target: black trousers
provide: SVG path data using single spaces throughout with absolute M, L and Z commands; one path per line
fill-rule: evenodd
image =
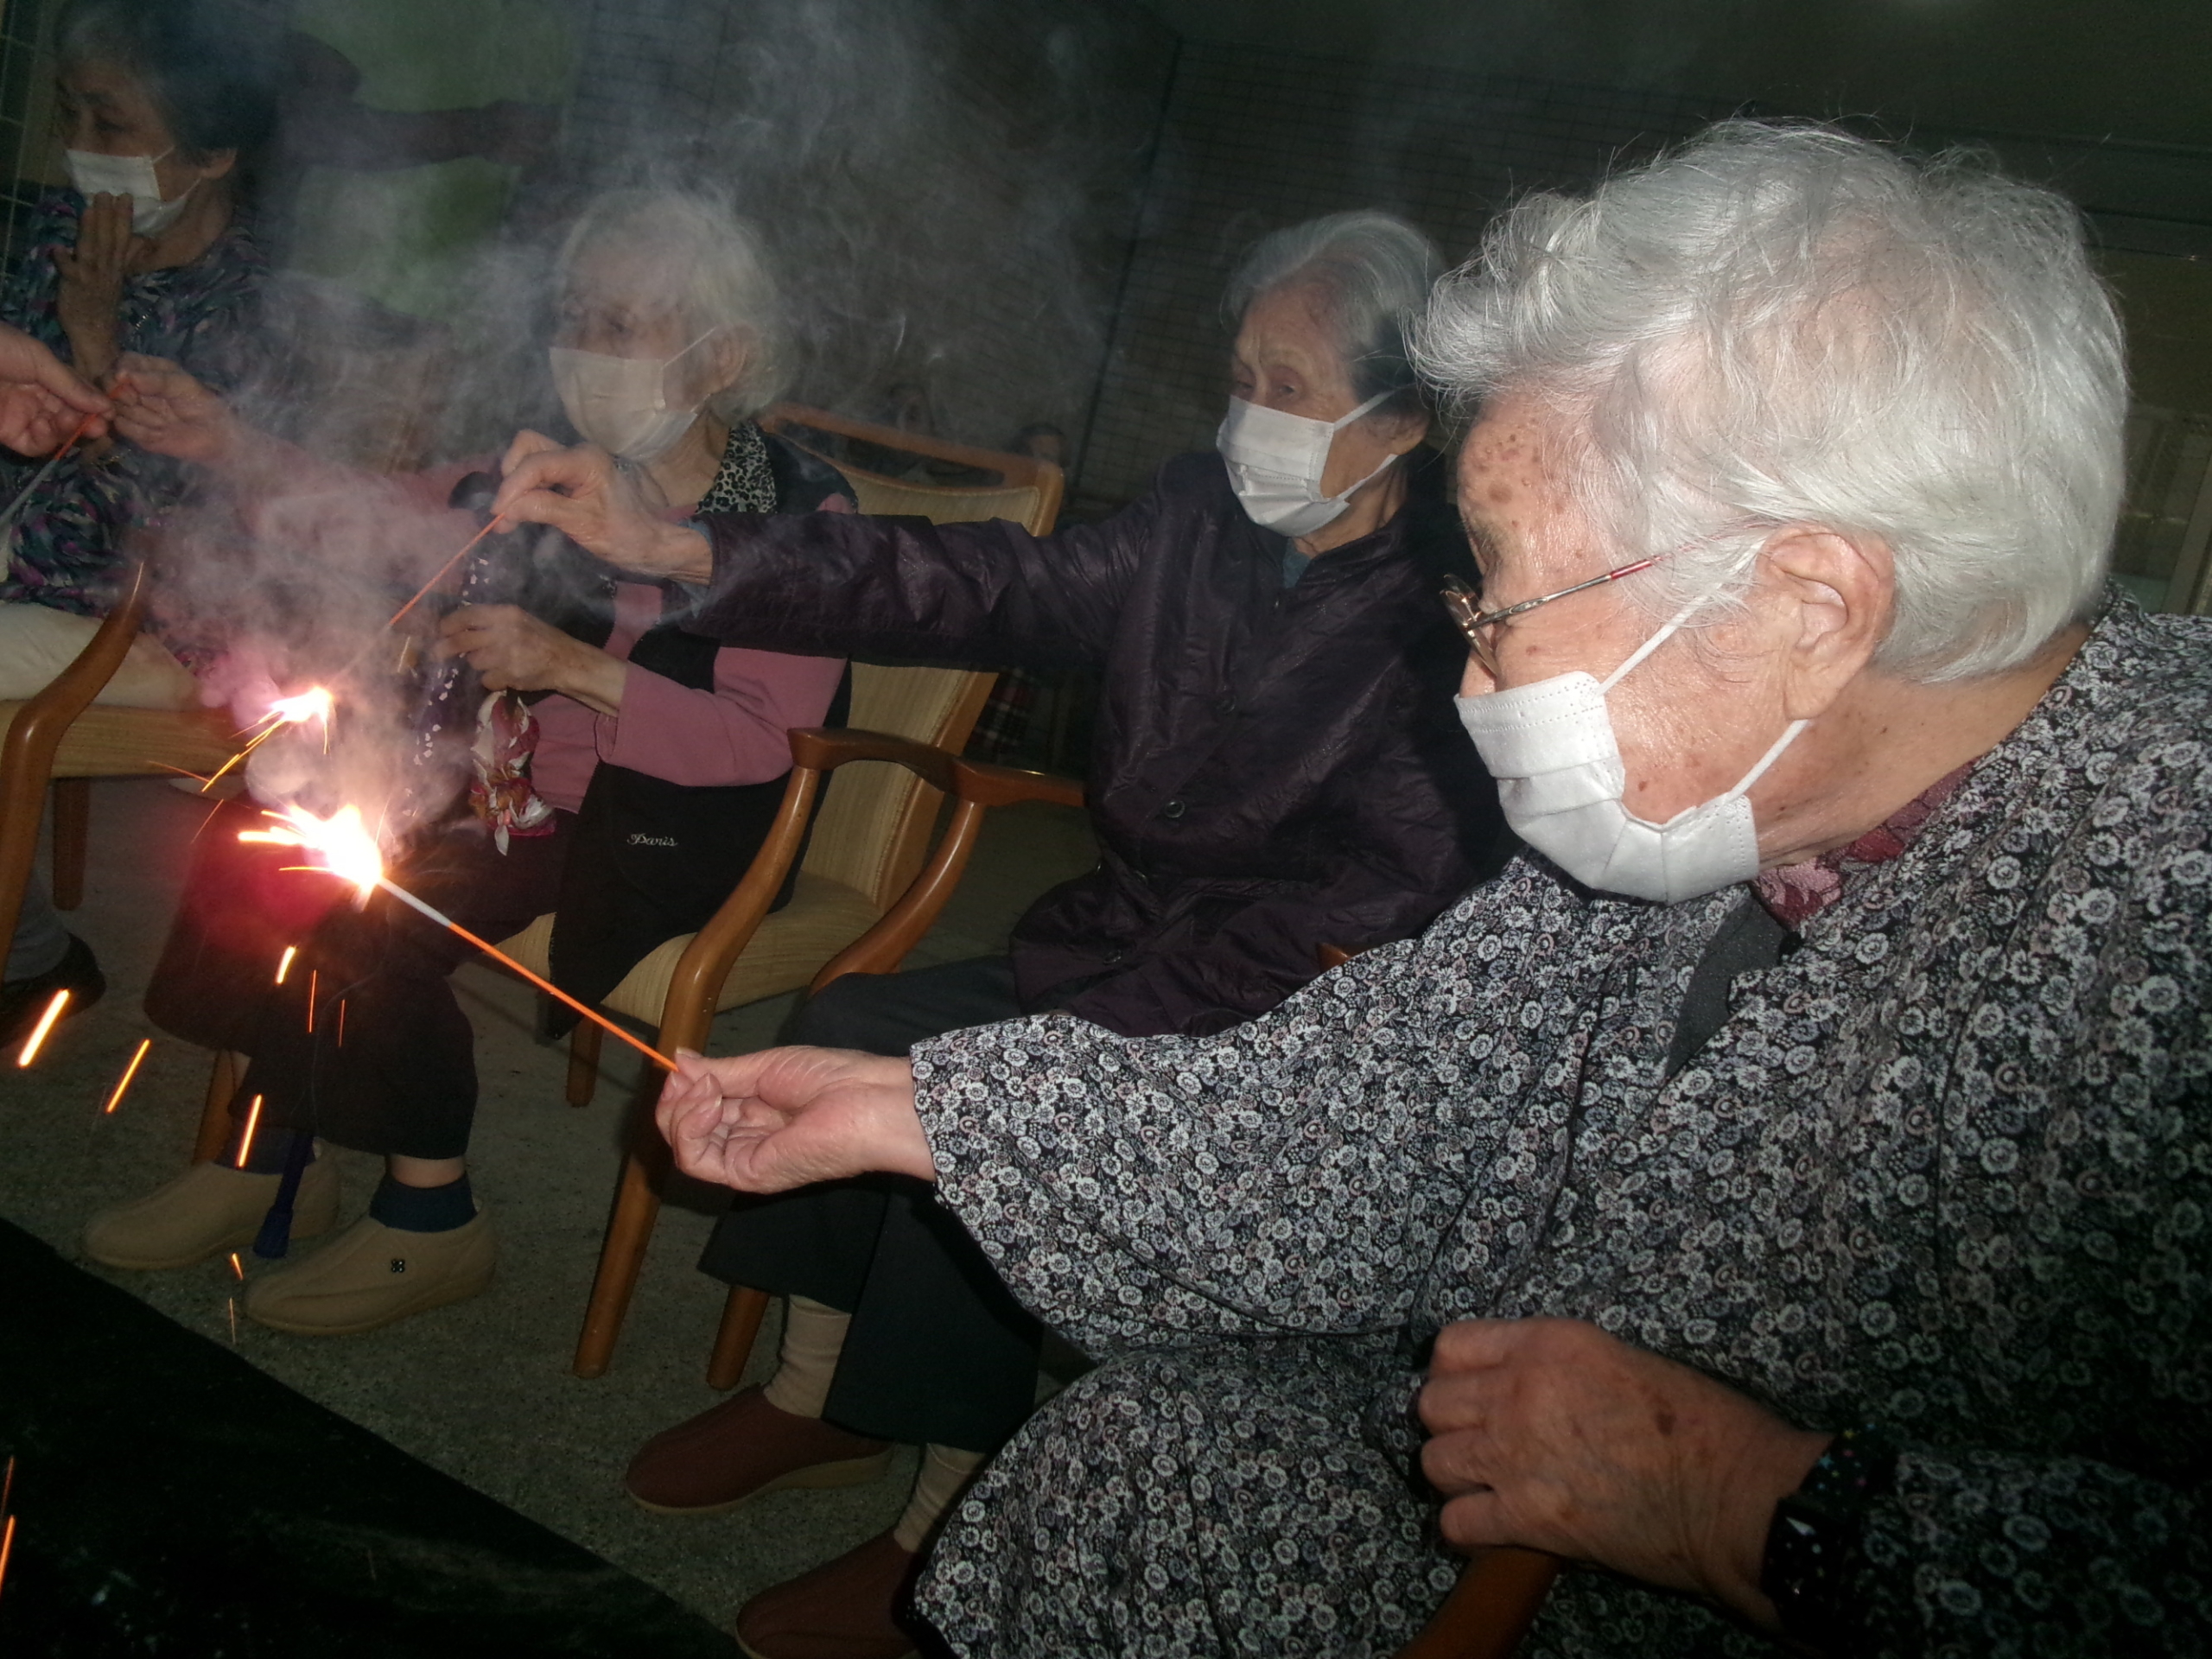
M 715 1230 L 701 1262 L 703 1271 L 728 1282 L 809 1299 L 854 1315 L 823 1416 L 853 1432 L 902 1442 L 941 1444 L 981 1452 L 995 1452 L 1032 1411 L 1042 1326 L 1016 1303 L 970 1236 L 919 1181 L 889 1176 L 821 1185 L 767 1198 L 741 1196 Z M 786 1033 L 791 1041 L 901 1056 L 925 1037 L 1021 1015 L 1009 960 L 988 957 L 895 976 L 845 976 L 802 1007 Z
M 241 1119 L 256 1095 L 263 1098 L 260 1126 L 308 1131 L 356 1150 L 431 1159 L 459 1156 L 466 1150 L 478 1096 L 472 1027 L 448 982 L 454 968 L 480 953 L 455 936 L 379 892 L 361 906 L 335 879 L 292 868 L 303 862 L 296 850 L 238 842 L 237 830 L 264 823 L 250 804 L 234 801 L 217 812 L 196 840 L 183 900 L 146 995 L 146 1012 L 159 1027 L 201 1046 L 245 1051 L 251 1061 L 231 1109 Z M 392 870 L 393 879 L 435 908 L 496 944 L 555 907 L 574 820 L 563 813 L 552 836 L 514 838 L 504 855 L 474 821 L 428 836 Z M 296 949 L 281 986 L 273 978 L 287 946 Z

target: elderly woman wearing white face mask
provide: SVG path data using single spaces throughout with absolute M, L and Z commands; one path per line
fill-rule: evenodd
M 264 1325 L 308 1336 L 361 1331 L 478 1293 L 491 1279 L 495 1254 L 488 1217 L 474 1205 L 464 1160 L 475 1099 L 471 1031 L 447 981 L 461 952 L 448 934 L 395 906 L 335 906 L 217 826 L 195 842 L 195 868 L 147 1002 L 149 1015 L 174 1035 L 250 1058 L 236 1101 L 242 1124 L 230 1154 L 92 1221 L 86 1249 L 112 1267 L 178 1268 L 254 1237 L 288 1160 L 308 1160 L 315 1137 L 385 1155 L 387 1172 L 362 1221 L 304 1261 L 254 1278 L 245 1310 Z M 599 997 L 662 940 L 696 929 L 747 868 L 781 799 L 790 728 L 822 723 L 842 673 L 840 659 L 723 649 L 679 627 L 659 585 L 609 581 L 592 560 L 543 549 L 518 562 L 533 575 L 518 603 L 465 605 L 442 621 L 442 650 L 466 658 L 486 690 L 533 694 L 487 702 L 478 741 L 496 760 L 463 823 L 421 832 L 404 858 L 410 885 L 464 925 L 496 939 L 555 911 L 553 976 L 575 995 Z M 712 200 L 673 194 L 617 193 L 588 207 L 562 250 L 555 378 L 573 422 L 624 455 L 663 512 L 850 509 L 835 471 L 763 433 L 751 418 L 780 388 L 785 351 L 776 289 L 751 230 Z M 287 536 L 314 536 L 317 509 L 342 519 L 357 557 L 365 518 L 398 561 L 443 560 L 475 527 L 445 505 L 471 462 L 397 482 L 347 474 L 238 426 L 220 403 L 167 365 L 133 360 L 115 422 L 132 441 L 200 464 L 257 512 L 282 510 Z M 337 1195 L 331 1166 L 312 1160 L 300 1172 L 295 1233 L 329 1227 Z M 298 945 L 281 986 L 271 968 Z M 258 1097 L 257 1133 L 242 1123 Z
M 803 1049 L 684 1065 L 660 1109 L 683 1166 L 753 1192 L 882 1169 L 930 1181 L 1025 1303 L 1106 1363 L 1054 1401 L 1001 1454 L 942 1535 L 917 1600 L 955 1653 L 1392 1653 L 1437 1607 L 1468 1547 L 1526 1545 L 1606 1570 L 1562 1578 L 1528 1641 L 1540 1653 L 1908 1652 L 2196 1652 L 2212 1639 L 2204 1472 L 2212 1442 L 2212 1302 L 2199 1239 L 2212 1188 L 2212 621 L 2149 617 L 2102 582 L 2121 486 L 2121 339 L 2069 206 L 1957 159 L 1922 166 L 1842 134 L 1735 123 L 1576 200 L 1539 195 L 1505 217 L 1433 305 L 1425 358 L 1443 386 L 1485 401 L 1459 472 L 1487 592 L 1455 601 L 1472 648 L 1461 712 L 1531 850 L 1417 941 L 1370 952 L 1257 1021 L 1214 1039 L 1128 1042 L 1060 1021 L 958 1032 L 894 1061 Z
M 1472 575 L 1404 342 L 1437 266 L 1427 238 L 1389 215 L 1356 212 L 1280 231 L 1254 249 L 1229 285 L 1236 327 L 1217 451 L 1170 461 L 1143 499 L 1106 521 L 1032 538 L 1005 521 L 976 526 L 701 512 L 690 530 L 643 515 L 624 481 L 588 450 L 516 455 L 499 505 L 517 517 L 554 524 L 617 564 L 711 583 L 695 626 L 733 644 L 1005 664 L 1092 664 L 1103 686 L 1086 799 L 1103 847 L 1099 868 L 1044 897 L 1015 927 L 1011 954 L 887 977 L 849 976 L 800 1013 L 798 1039 L 894 1056 L 939 1032 L 1049 1008 L 1122 1035 L 1214 1032 L 1265 1011 L 1319 973 L 1323 946 L 1357 950 L 1418 931 L 1505 855 L 1494 793 L 1450 714 L 1463 649 L 1434 599 L 1447 575 Z M 740 1637 L 767 1659 L 871 1659 L 906 1650 L 893 1602 L 918 1548 L 963 1480 L 1031 1409 L 1039 1332 L 958 1228 L 915 1192 L 866 1185 L 739 1205 L 717 1230 L 703 1265 L 717 1276 L 788 1296 L 783 1363 L 772 1380 L 650 1442 L 628 1471 L 632 1495 L 661 1511 L 714 1510 L 784 1484 L 865 1478 L 893 1440 L 930 1447 L 912 1503 L 891 1531 L 748 1605 Z

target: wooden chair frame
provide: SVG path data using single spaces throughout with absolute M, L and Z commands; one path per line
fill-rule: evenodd
M 1032 487 L 1038 491 L 1041 503 L 1035 521 L 1049 529 L 1057 516 L 1065 484 L 1062 470 L 1057 464 L 1035 458 L 985 449 L 802 405 L 779 403 L 757 417 L 763 429 L 787 435 L 785 429 L 798 425 L 928 458 L 939 459 L 1001 474 L 1001 487 Z M 945 487 L 887 477 L 842 462 L 832 462 L 842 472 L 871 479 L 893 488 Z
M 903 766 L 957 801 L 950 824 L 922 869 L 880 918 L 816 975 L 814 989 L 849 971 L 891 971 L 928 930 L 957 884 L 988 805 L 1016 798 L 1046 798 L 1080 805 L 1080 792 L 1075 785 L 965 760 L 941 748 L 888 734 L 854 729 L 800 728 L 791 732 L 793 766 L 779 813 L 745 877 L 679 958 L 665 999 L 656 1045 L 664 1052 L 704 1046 L 722 985 L 762 922 L 804 846 L 808 824 L 829 772 L 855 760 L 880 760 Z M 656 1222 L 671 1157 L 652 1119 L 661 1079 L 656 1071 L 641 1075 L 620 1184 L 572 1368 L 580 1377 L 597 1377 L 606 1372 Z M 590 1064 L 588 1055 L 572 1059 L 572 1068 Z M 760 1309 L 753 1309 L 750 1322 L 757 1332 Z

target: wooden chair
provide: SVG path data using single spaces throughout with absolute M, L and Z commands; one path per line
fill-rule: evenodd
M 1486 1549 L 1471 1558 L 1448 1599 L 1414 1641 L 1398 1652 L 1397 1659 L 1506 1659 L 1518 1649 L 1564 1563 L 1557 1556 L 1517 1547 Z
M 1039 536 L 1049 531 L 1057 518 L 1064 488 L 1062 470 L 1052 462 L 906 433 L 901 429 L 798 404 L 777 404 L 759 417 L 760 424 L 830 460 L 855 485 L 860 511 L 869 514 L 925 516 L 938 523 L 1002 517 L 1014 519 Z M 827 433 L 882 449 L 898 450 L 998 475 L 999 483 L 943 487 L 884 475 L 829 454 L 810 436 Z
M 57 906 L 73 909 L 82 898 L 91 779 L 97 778 L 214 769 L 236 751 L 232 722 L 222 711 L 151 709 L 96 705 L 93 700 L 116 673 L 143 626 L 149 586 L 146 566 L 140 561 L 129 572 L 122 598 L 71 664 L 27 702 L 0 704 L 7 735 L 0 749 L 0 941 L 12 938 L 35 853 L 44 803 L 51 785 L 54 816 L 53 883 Z
M 604 1000 L 607 1008 L 659 1027 L 662 1045 L 702 1046 L 715 1013 L 799 988 L 874 925 L 894 916 L 918 919 L 918 939 L 951 888 L 912 890 L 958 750 L 965 742 L 995 677 L 986 671 L 855 663 L 849 732 L 793 735 L 795 764 L 780 817 L 747 875 L 699 935 L 670 941 L 649 956 Z M 876 433 L 922 452 L 995 466 L 1005 483 L 945 489 L 848 471 L 857 504 L 863 513 L 925 516 L 939 524 L 1008 517 L 1039 532 L 1057 513 L 1061 476 L 1051 464 L 923 440 L 795 406 L 779 406 L 763 423 L 772 429 L 792 419 Z M 651 1120 L 658 1077 L 645 1078 L 573 1368 L 581 1377 L 605 1373 L 657 1218 L 668 1154 Z M 601 1033 L 587 1023 L 572 1038 L 569 1100 L 586 1104 L 594 1091 Z M 548 915 L 502 947 L 537 971 L 544 972 L 554 919 Z M 766 912 L 804 845 L 793 899 L 782 912 Z

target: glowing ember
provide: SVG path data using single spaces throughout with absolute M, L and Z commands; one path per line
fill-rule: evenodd
M 302 847 L 321 860 L 319 868 L 354 885 L 363 898 L 384 878 L 384 864 L 379 849 L 357 808 L 346 805 L 326 820 L 296 805 L 264 814 L 276 827 L 265 830 L 240 832 L 239 841 Z
M 150 1049 L 151 1039 L 142 1039 L 103 1108 L 102 1116 L 112 1114 L 121 1102 Z
M 257 1094 L 251 1102 L 249 1114 L 245 1125 L 235 1167 L 243 1170 L 247 1166 L 264 1096 Z
M 280 986 L 285 982 L 290 967 L 297 954 L 297 946 L 288 946 L 283 953 L 275 975 L 274 984 Z
M 32 1064 L 43 1043 L 61 1014 L 73 993 L 65 988 L 55 992 L 41 1018 L 25 1042 L 16 1062 L 19 1067 L 27 1067 Z
M 16 1525 L 16 1517 L 10 1513 L 0 1525 L 0 1584 L 3 1586 Z
M 245 1277 L 238 1253 L 232 1250 L 229 1254 L 229 1262 L 238 1281 L 243 1282 Z
M 334 697 L 326 687 L 315 686 L 301 694 L 274 701 L 263 718 L 264 721 L 273 724 L 300 724 L 314 719 L 328 723 L 334 710 Z

